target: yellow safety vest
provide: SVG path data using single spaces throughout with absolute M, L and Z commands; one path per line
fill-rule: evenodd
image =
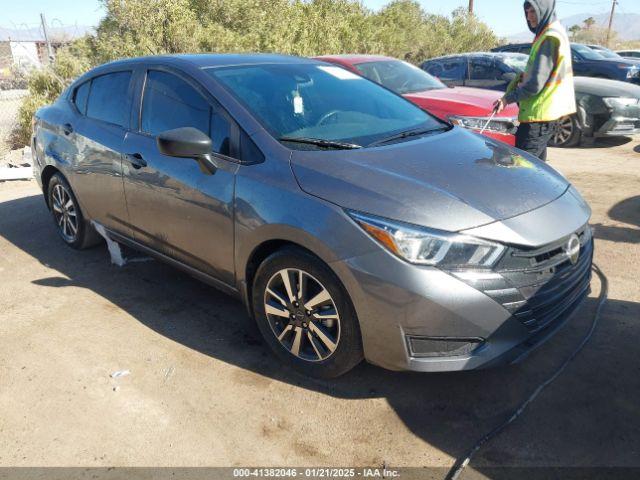
M 527 73 L 534 63 L 543 42 L 548 38 L 556 38 L 559 44 L 558 61 L 548 81 L 540 93 L 530 98 L 520 101 L 519 121 L 523 123 L 544 122 L 554 121 L 566 116 L 576 113 L 576 109 L 570 41 L 564 28 L 558 20 L 551 24 L 537 37 L 532 46 L 524 78 L 526 79 Z M 517 87 L 518 78 L 510 85 L 509 90 Z

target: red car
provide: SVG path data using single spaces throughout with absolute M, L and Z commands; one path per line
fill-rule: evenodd
M 316 57 L 316 59 L 338 65 L 367 78 L 401 95 L 439 118 L 469 129 L 480 131 L 488 121 L 492 111 L 494 102 L 503 96 L 501 92 L 464 87 L 449 88 L 437 79 L 419 68 L 400 60 L 383 56 L 361 55 L 332 55 Z M 492 120 L 484 132 L 485 135 L 511 145 L 515 145 L 515 133 L 519 109 L 516 105 L 509 105 L 500 115 Z

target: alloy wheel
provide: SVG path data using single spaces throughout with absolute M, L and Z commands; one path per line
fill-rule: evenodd
M 566 116 L 561 118 L 558 122 L 554 133 L 552 139 L 553 144 L 559 146 L 563 145 L 568 142 L 571 138 L 573 134 L 574 130 L 574 126 L 572 118 L 570 116 Z
M 341 327 L 339 314 L 335 303 L 328 290 L 314 277 L 301 269 L 283 269 L 274 274 L 269 281 L 264 296 L 265 313 L 272 331 L 282 346 L 295 356 L 306 361 L 317 362 L 326 360 L 335 352 L 340 340 Z
M 58 183 L 54 186 L 52 194 L 52 206 L 53 214 L 61 235 L 68 243 L 72 243 L 77 239 L 78 231 L 78 218 L 76 206 L 70 194 L 63 185 Z

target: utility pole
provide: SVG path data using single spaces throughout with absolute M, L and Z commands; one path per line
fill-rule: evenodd
M 468 10 L 470 14 L 473 14 L 474 12 L 474 0 L 469 0 L 469 5 Z
M 613 0 L 612 3 L 612 7 L 609 22 L 606 40 L 606 46 L 608 49 L 609 45 L 612 27 L 616 4 L 617 4 L 617 0 Z
M 47 45 L 47 49 L 49 61 L 50 63 L 53 61 L 54 57 L 54 53 L 51 44 L 46 22 L 45 17 L 43 13 L 40 14 L 42 26 L 46 44 Z

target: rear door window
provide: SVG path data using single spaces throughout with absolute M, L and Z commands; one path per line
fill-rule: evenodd
M 495 58 L 491 56 L 485 57 L 476 57 L 471 59 L 469 64 L 470 78 L 469 80 L 465 82 L 465 85 L 478 88 L 495 89 L 501 89 L 506 86 L 506 81 L 501 70 L 498 65 Z
M 214 152 L 227 156 L 231 156 L 230 140 L 231 136 L 231 125 L 226 116 L 212 106 L 207 99 L 185 80 L 171 73 L 161 71 L 149 70 L 147 76 L 143 98 L 141 128 L 144 133 L 154 136 L 169 130 L 186 127 L 195 128 L 210 136 Z
M 124 128 L 129 128 L 130 120 L 131 97 L 129 88 L 132 72 L 128 71 L 105 74 L 94 78 L 91 80 L 91 87 L 87 104 L 86 115 L 91 118 L 118 125 Z
M 470 80 L 498 80 L 501 76 L 500 69 L 496 68 L 494 60 L 491 58 L 476 58 L 470 61 L 471 66 L 470 75 Z

